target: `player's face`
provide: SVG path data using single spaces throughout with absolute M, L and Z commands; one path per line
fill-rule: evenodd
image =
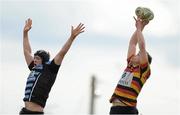
M 34 56 L 34 64 L 37 65 L 42 64 L 42 60 L 41 57 L 37 56 Z

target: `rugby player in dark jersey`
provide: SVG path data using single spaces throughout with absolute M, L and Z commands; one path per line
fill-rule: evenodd
M 71 30 L 71 35 L 62 48 L 52 60 L 53 61 L 49 61 L 50 57 L 49 53 L 43 50 L 39 50 L 34 53 L 34 57 L 32 54 L 31 48 L 29 40 L 28 33 L 31 28 L 32 24 L 32 19 L 27 19 L 29 20 L 26 20 L 23 32 L 23 49 L 26 62 L 30 71 L 31 71 L 27 79 L 25 91 L 25 96 L 23 100 L 25 105 L 23 105 L 25 106 L 21 109 L 20 114 L 44 114 L 44 108 L 49 95 L 49 93 L 55 81 L 59 68 L 66 53 L 67 53 L 76 37 L 81 33 L 84 32 L 84 24 L 80 23 L 75 29 L 72 25 Z

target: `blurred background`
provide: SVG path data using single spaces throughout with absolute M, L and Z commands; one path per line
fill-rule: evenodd
M 1 0 L 0 3 L 0 114 L 17 114 L 23 106 L 23 101 L 25 85 L 29 72 L 24 58 L 22 46 L 22 33 L 26 18 L 31 18 L 33 21 L 32 28 L 29 33 L 29 37 L 33 53 L 39 49 L 43 49 L 49 51 L 52 59 L 70 36 L 71 26 L 76 26 L 81 22 L 85 24 L 85 32 L 79 35 L 73 44 L 71 48 L 65 57 L 58 73 L 56 81 L 51 91 L 45 110 L 45 114 L 66 114 L 83 115 L 93 114 L 108 115 L 111 106 L 109 100 L 119 79 L 126 66 L 126 58 L 129 40 L 132 34 L 135 30 L 135 26 L 133 16 L 135 16 L 135 9 L 139 6 L 149 7 L 154 13 L 155 17 L 144 30 L 144 36 L 146 40 L 146 48 L 153 58 L 151 66 L 152 72 L 151 76 L 144 86 L 138 98 L 137 108 L 141 114 L 149 115 L 153 114 L 162 115 L 167 115 L 171 114 L 176 115 L 180 115 L 180 59 L 180 32 L 180 23 L 179 0 Z

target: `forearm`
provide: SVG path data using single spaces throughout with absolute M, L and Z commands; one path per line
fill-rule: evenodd
M 61 64 L 64 57 L 70 48 L 72 44 L 72 43 L 77 36 L 81 33 L 85 31 L 82 29 L 86 28 L 82 26 L 85 24 L 80 23 L 75 29 L 72 25 L 71 28 L 71 36 L 70 37 L 59 52 L 55 57 L 54 60 L 57 65 L 60 65 Z
M 145 42 L 144 37 L 141 30 L 137 30 L 137 34 L 138 42 L 139 50 L 141 51 L 145 51 Z
M 23 32 L 23 49 L 25 58 L 27 65 L 28 65 L 32 62 L 33 58 L 31 54 L 31 49 L 28 37 L 28 33 L 27 32 Z
M 137 36 L 137 29 L 133 34 L 129 42 L 129 46 L 128 51 L 127 58 L 131 57 L 131 56 L 136 54 L 136 46 L 138 41 Z
M 28 32 L 23 32 L 23 47 L 24 53 L 30 53 L 31 55 L 31 49 L 28 36 Z
M 138 40 L 137 35 L 137 29 L 133 34 L 130 40 L 129 45 L 137 45 Z
M 142 33 L 142 31 L 137 31 L 138 43 L 139 48 L 140 52 L 140 64 L 143 64 L 149 61 L 148 60 L 146 49 L 145 46 L 145 41 L 144 37 Z
M 60 65 L 64 57 L 70 48 L 74 40 L 73 37 L 70 37 L 66 42 L 62 48 L 59 52 L 55 57 L 54 59 L 56 64 Z
M 66 42 L 62 48 L 59 54 L 59 55 L 63 56 L 67 53 L 71 46 L 73 41 L 75 40 L 71 38 L 73 37 L 70 37 Z

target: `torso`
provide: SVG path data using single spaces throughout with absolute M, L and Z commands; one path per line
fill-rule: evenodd
M 112 96 L 110 100 L 111 103 L 115 103 L 115 105 L 122 105 L 124 104 L 128 106 L 136 106 L 137 100 L 137 98 L 141 90 L 141 89 L 146 81 L 149 77 L 150 73 L 150 68 L 148 64 L 136 66 L 132 66 L 128 61 L 128 65 L 119 81 Z M 119 103 L 121 103 L 116 101 L 119 100 L 123 103 L 119 104 Z
M 55 81 L 58 70 L 60 66 L 55 64 L 53 60 L 51 63 L 42 66 L 34 66 L 33 61 L 29 66 L 29 70 L 30 68 L 31 72 L 27 80 L 25 91 L 25 96 L 23 100 L 24 100 L 25 104 L 25 108 L 29 110 L 34 111 L 43 112 L 43 108 L 45 107 L 47 99 L 49 95 L 49 93 Z

